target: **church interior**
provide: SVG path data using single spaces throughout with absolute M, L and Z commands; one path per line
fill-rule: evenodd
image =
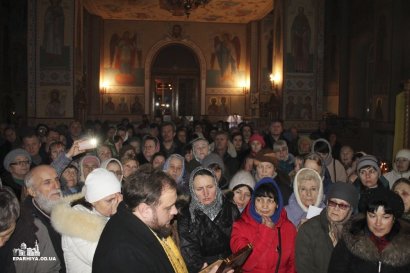
M 25 125 L 44 123 L 52 126 L 77 119 L 83 122 L 96 119 L 117 122 L 126 116 L 133 122 L 140 122 L 143 115 L 193 119 L 207 118 L 212 121 L 224 120 L 233 115 L 240 115 L 244 121 L 251 121 L 263 128 L 273 119 L 283 119 L 286 128 L 296 127 L 303 134 L 316 130 L 320 121 L 324 121 L 345 142 L 389 160 L 399 148 L 409 147 L 410 69 L 410 0 L 159 0 L 6 0 L 1 3 L 0 59 L 1 121 Z

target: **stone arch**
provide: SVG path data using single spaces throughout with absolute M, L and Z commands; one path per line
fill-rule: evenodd
M 150 94 L 150 84 L 152 63 L 155 57 L 159 51 L 163 48 L 168 45 L 174 44 L 178 44 L 183 45 L 191 49 L 196 55 L 198 59 L 200 68 L 200 95 L 201 101 L 200 103 L 201 107 L 200 111 L 201 115 L 205 115 L 205 104 L 206 82 L 206 60 L 204 55 L 201 50 L 195 43 L 191 41 L 186 39 L 180 40 L 175 40 L 167 39 L 159 41 L 151 47 L 147 55 L 145 62 L 145 71 L 144 84 L 145 88 L 144 92 L 145 100 L 145 113 L 148 114 L 148 109 L 151 109 L 149 96 Z

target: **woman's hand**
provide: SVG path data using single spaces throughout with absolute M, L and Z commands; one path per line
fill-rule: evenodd
M 272 222 L 271 218 L 266 216 L 262 216 L 262 224 L 265 225 L 270 228 L 274 228 L 275 224 Z
M 80 150 L 79 145 L 80 140 L 75 140 L 73 144 L 69 150 L 66 154 L 67 157 L 71 159 L 73 157 L 77 155 L 85 152 L 85 150 Z

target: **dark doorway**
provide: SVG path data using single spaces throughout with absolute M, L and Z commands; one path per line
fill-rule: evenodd
M 200 90 L 199 88 L 200 68 L 198 59 L 195 53 L 189 48 L 180 44 L 171 44 L 162 48 L 154 59 L 151 71 L 151 94 L 152 108 L 154 115 L 170 115 L 172 118 L 182 116 L 195 116 L 200 114 Z

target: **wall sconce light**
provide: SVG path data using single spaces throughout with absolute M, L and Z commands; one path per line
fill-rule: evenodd
M 240 82 L 240 86 L 242 89 L 242 93 L 244 97 L 244 116 L 246 116 L 247 112 L 247 97 L 248 95 L 250 90 L 249 89 L 249 83 L 245 80 L 244 80 Z
M 107 82 L 103 82 L 100 86 L 100 94 L 104 95 L 105 94 L 107 93 L 109 87 Z
M 247 95 L 249 92 L 249 88 L 247 86 L 243 86 L 245 87 L 242 87 L 242 91 L 244 95 Z
M 270 74 L 269 76 L 271 84 L 272 91 L 273 90 L 274 90 L 278 88 L 279 80 L 280 82 L 280 77 L 279 73 L 274 73 L 276 74 Z
M 249 92 L 249 85 L 245 80 L 240 82 L 240 86 L 242 89 L 242 93 L 243 95 L 247 95 Z

